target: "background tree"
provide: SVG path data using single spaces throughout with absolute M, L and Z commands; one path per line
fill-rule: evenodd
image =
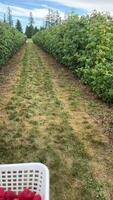
M 4 12 L 3 21 L 5 24 L 6 22 L 6 14 Z
M 39 30 L 41 31 L 46 29 L 46 27 L 42 26 L 41 26 Z
M 32 34 L 36 34 L 39 30 L 36 26 L 34 29 L 34 33 Z
M 8 7 L 7 10 L 7 21 L 10 26 L 13 26 L 12 13 L 12 11 L 10 7 Z
M 21 32 L 24 32 L 22 30 L 22 26 L 20 20 L 18 18 L 16 24 L 16 29 Z
M 54 21 L 55 25 L 61 23 L 61 17 L 59 11 L 56 11 L 54 15 Z
M 27 25 L 26 28 L 25 33 L 28 38 L 31 38 L 33 36 L 34 30 L 34 29 L 32 25 L 30 26 Z
M 47 28 L 51 26 L 51 16 L 52 14 L 50 9 L 49 8 L 48 13 L 46 16 L 45 21 L 45 27 Z
M 29 25 L 26 26 L 26 28 L 25 33 L 28 38 L 31 38 L 34 34 L 34 28 L 33 23 L 34 25 L 34 19 L 32 13 L 33 12 L 30 12 L 29 21 Z
M 33 26 L 34 22 L 34 20 L 32 12 L 30 12 L 29 16 L 30 14 L 29 19 L 29 25 L 32 26 Z
M 48 13 L 45 20 L 45 27 L 48 28 L 57 24 L 61 23 L 61 19 L 60 14 L 58 11 L 54 11 L 50 9 L 49 8 Z

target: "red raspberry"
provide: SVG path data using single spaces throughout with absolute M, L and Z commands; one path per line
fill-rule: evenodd
M 5 200 L 13 200 L 16 196 L 15 192 L 11 191 L 6 191 L 5 194 Z
M 42 200 L 41 196 L 38 194 L 39 195 L 34 195 L 36 196 L 32 199 L 35 200 Z
M 18 198 L 19 196 L 19 200 L 33 200 L 33 199 L 35 195 L 33 191 L 32 193 L 29 189 L 25 188 L 27 189 L 24 189 L 24 191 L 19 193 Z

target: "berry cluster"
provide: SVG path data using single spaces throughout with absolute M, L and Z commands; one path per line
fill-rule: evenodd
M 10 190 L 9 191 L 5 191 L 4 188 L 0 187 L 0 200 L 42 200 L 41 196 L 40 195 L 35 193 L 31 191 L 27 188 L 26 188 L 21 192 L 17 195 L 16 193 Z

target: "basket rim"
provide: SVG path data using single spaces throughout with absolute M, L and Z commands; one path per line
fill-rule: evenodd
M 49 173 L 49 169 L 48 168 L 45 164 L 38 162 L 31 162 L 27 163 L 19 163 L 5 164 L 0 164 L 0 168 L 7 167 L 14 167 L 19 166 L 17 167 L 21 166 L 20 167 L 28 165 L 26 166 L 33 166 L 31 165 L 37 166 L 38 165 L 42 167 Z

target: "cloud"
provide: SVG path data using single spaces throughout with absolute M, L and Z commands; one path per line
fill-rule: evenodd
M 95 9 L 99 11 L 107 11 L 113 14 L 113 0 L 27 0 L 23 1 L 21 0 L 17 2 L 19 4 L 20 1 L 20 5 L 16 6 L 16 0 L 14 0 L 15 4 L 15 7 L 14 4 L 11 6 L 10 7 L 12 8 L 14 16 L 15 15 L 28 16 L 30 11 L 32 11 L 34 15 L 34 17 L 44 18 L 47 13 L 47 9 L 53 7 L 53 9 L 55 9 L 55 5 L 59 7 L 58 8 L 61 13 L 62 17 L 64 16 L 65 8 L 66 7 L 70 8 L 70 9 L 74 8 L 86 10 L 88 12 L 90 12 Z M 5 3 L 0 3 L 0 12 L 3 12 L 3 9 L 5 12 L 8 3 L 4 4 Z M 26 8 L 23 8 L 22 3 L 23 2 L 26 6 Z M 63 11 L 60 11 L 63 9 L 60 9 L 63 5 L 64 7 Z M 4 1 L 0 0 L 3 2 L 10 2 L 10 0 L 8 1 Z M 28 7 L 31 6 L 32 8 L 32 9 Z
M 10 7 L 12 11 L 12 15 L 14 16 L 23 17 L 28 17 L 30 12 L 31 12 L 33 13 L 33 17 L 36 18 L 40 19 L 44 19 L 48 13 L 48 7 L 46 8 L 47 7 L 43 8 L 39 8 L 29 9 L 20 7 L 7 5 L 2 3 L 0 3 L 0 11 L 1 13 L 5 13 L 7 12 L 7 8 Z M 65 15 L 63 12 L 59 11 L 60 15 L 61 15 L 62 19 L 66 16 Z
M 58 3 L 69 7 L 86 9 L 88 11 L 94 10 L 95 9 L 99 11 L 105 11 L 109 12 L 113 14 L 113 0 L 47 0 L 50 2 L 56 2 Z
M 7 13 L 7 7 L 10 7 L 12 11 L 12 14 L 15 20 L 18 18 L 23 22 L 23 24 L 27 23 L 28 17 L 29 17 L 29 13 L 32 12 L 36 23 L 40 22 L 41 25 L 41 23 L 43 24 L 44 19 L 48 12 L 48 9 L 59 10 L 59 12 L 63 20 L 65 17 L 65 13 L 66 13 L 73 10 L 72 9 L 76 12 L 81 15 L 88 13 L 95 9 L 99 11 L 107 11 L 111 13 L 113 16 L 113 0 L 18 0 L 20 1 L 14 0 L 0 0 L 1 1 L 0 6 L 0 18 L 3 19 L 3 13 Z

